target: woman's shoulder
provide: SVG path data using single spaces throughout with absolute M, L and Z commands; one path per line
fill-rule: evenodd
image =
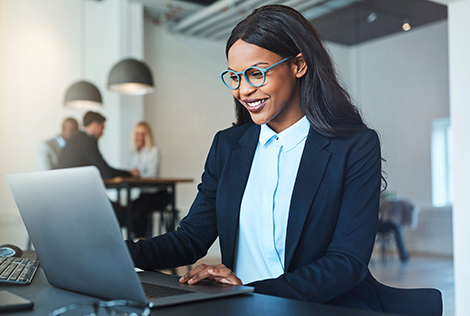
M 364 127 L 352 131 L 349 136 L 345 137 L 338 137 L 332 138 L 329 147 L 332 152 L 340 152 L 346 155 L 350 155 L 352 153 L 361 153 L 365 154 L 371 152 L 380 152 L 380 141 L 378 133 L 374 130 L 369 128 Z
M 249 135 L 255 134 L 259 134 L 260 127 L 254 123 L 252 122 L 248 122 L 246 123 L 238 126 L 234 126 L 221 130 L 217 133 L 217 137 L 222 140 L 226 141 L 230 141 L 237 142 L 248 134 Z
M 371 140 L 375 138 L 378 139 L 378 133 L 373 129 L 371 129 L 367 127 L 361 127 L 359 128 L 350 130 L 348 136 L 340 137 L 333 137 L 332 139 L 333 141 L 344 142 L 354 142 L 362 140 L 367 139 Z

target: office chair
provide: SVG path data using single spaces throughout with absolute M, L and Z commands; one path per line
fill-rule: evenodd
M 400 261 L 405 262 L 409 260 L 409 256 L 406 247 L 403 235 L 402 225 L 395 223 L 391 221 L 385 221 L 379 220 L 377 228 L 376 242 L 379 244 L 381 250 L 382 260 L 385 261 L 386 251 L 392 245 L 392 239 L 395 243 L 399 253 Z
M 443 305 L 441 292 L 439 290 L 430 288 L 410 289 L 402 289 L 390 287 L 380 283 L 368 272 L 365 281 L 373 287 L 380 301 L 384 312 L 400 315 L 417 316 L 442 316 L 443 310 Z

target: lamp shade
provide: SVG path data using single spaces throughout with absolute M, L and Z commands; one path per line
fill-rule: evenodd
M 71 85 L 66 92 L 64 102 L 65 106 L 68 107 L 78 109 L 91 108 L 103 105 L 102 104 L 102 99 L 101 94 L 97 87 L 89 82 L 85 81 L 80 81 Z
M 108 79 L 108 89 L 122 94 L 133 95 L 144 95 L 153 92 L 153 78 L 149 67 L 144 62 L 129 58 L 130 59 L 125 59 L 116 64 L 110 71 Z

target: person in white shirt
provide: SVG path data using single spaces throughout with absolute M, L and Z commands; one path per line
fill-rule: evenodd
M 59 157 L 68 140 L 73 136 L 78 133 L 79 129 L 78 121 L 73 118 L 69 117 L 63 121 L 62 126 L 61 134 L 57 135 L 57 136 L 43 142 L 39 145 L 37 153 L 36 166 L 36 171 L 42 171 L 54 169 L 58 168 Z
M 129 169 L 138 169 L 141 177 L 152 178 L 159 178 L 159 153 L 158 149 L 155 145 L 150 126 L 147 122 L 143 121 L 136 124 L 133 131 L 131 139 L 131 150 L 129 154 L 128 163 Z M 169 201 L 169 196 L 167 190 L 159 190 L 152 188 L 141 189 L 140 195 L 137 199 L 133 201 L 133 226 L 136 238 L 144 238 L 152 232 L 147 232 L 148 222 L 151 218 L 151 212 L 166 207 Z

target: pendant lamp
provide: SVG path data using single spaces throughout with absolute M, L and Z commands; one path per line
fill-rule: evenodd
M 65 94 L 64 101 L 64 105 L 69 108 L 78 109 L 88 109 L 97 107 L 102 106 L 102 97 L 100 92 L 96 86 L 91 83 L 87 81 L 82 80 L 72 84 L 67 90 Z M 85 35 L 85 31 L 83 28 L 85 24 L 84 7 L 84 0 L 81 0 L 80 13 L 81 19 L 80 24 L 81 57 L 80 65 L 81 67 L 81 72 L 82 78 L 86 68 L 85 65 L 85 46 L 86 40 Z
M 109 74 L 108 81 L 108 89 L 122 94 L 131 95 L 144 95 L 153 92 L 153 87 L 154 87 L 152 74 L 149 67 L 145 63 L 132 58 L 127 58 L 117 63 L 112 69 Z
M 101 94 L 97 87 L 91 83 L 87 81 L 78 81 L 70 86 L 66 92 L 64 100 L 64 105 L 67 107 L 77 109 L 88 109 L 100 106 L 102 105 L 102 99 Z

